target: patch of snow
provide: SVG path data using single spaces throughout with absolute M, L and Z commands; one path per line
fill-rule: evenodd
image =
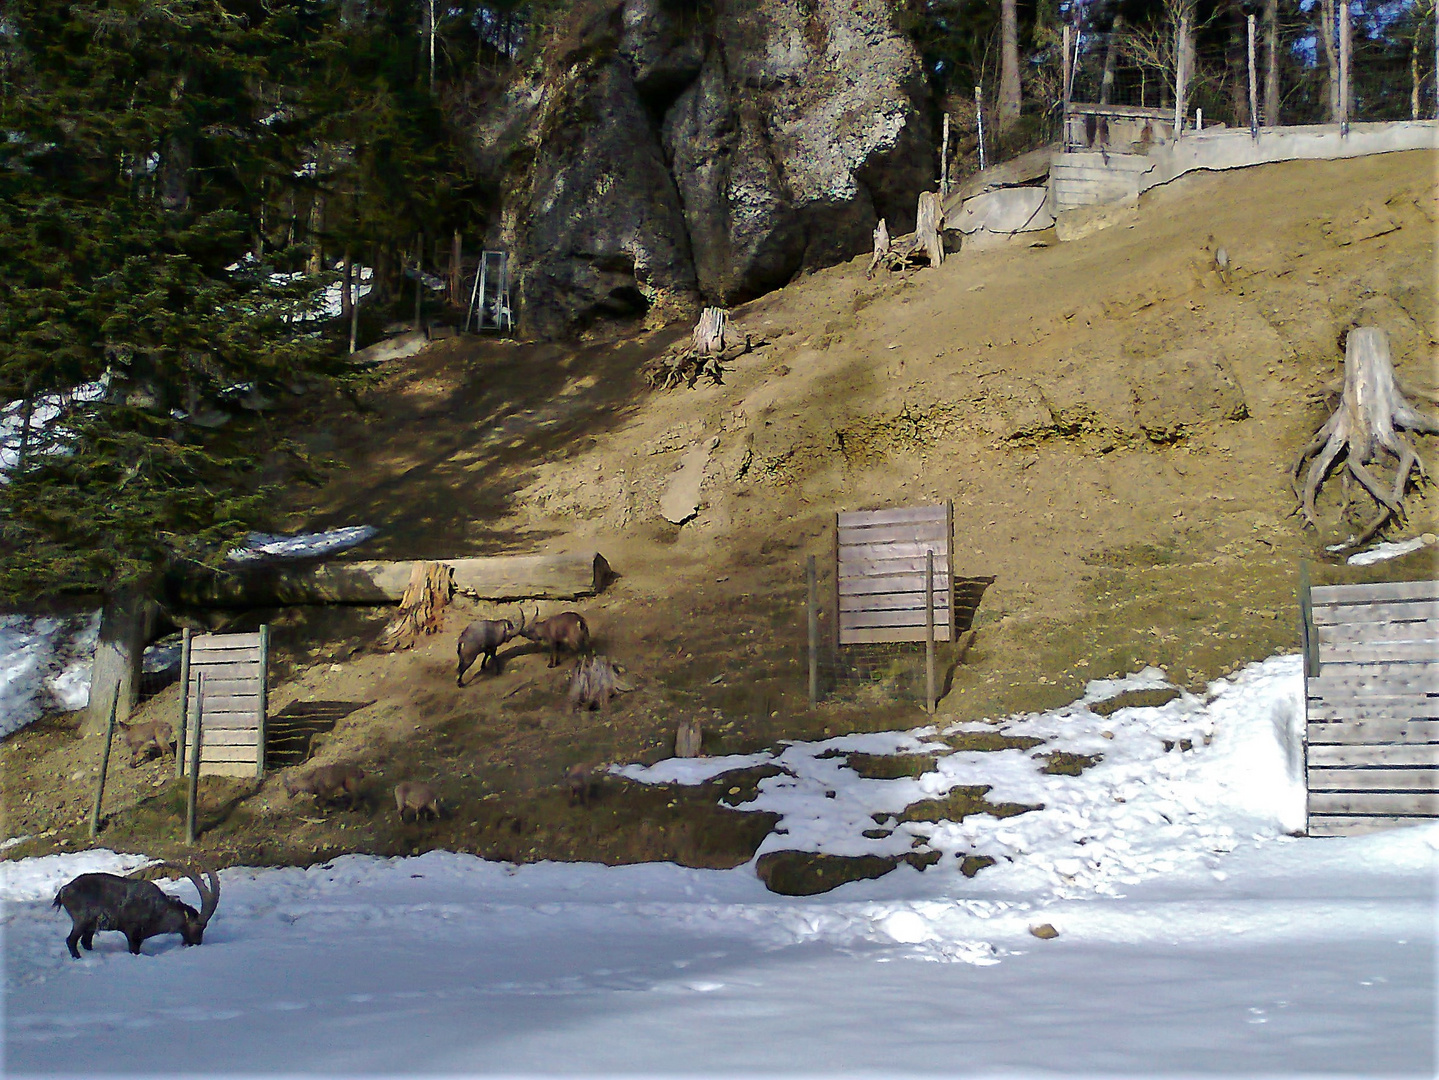
M 0 735 L 9 734 L 38 718 L 45 710 L 75 711 L 88 703 L 89 672 L 99 625 L 99 612 L 63 618 L 0 614 Z
M 49 902 L 60 887 L 81 873 L 100 872 L 126 874 L 140 868 L 154 864 L 157 860 L 142 855 L 116 853 L 107 849 L 93 849 L 80 852 L 36 857 L 22 860 L 0 861 L 0 900 L 10 903 L 41 901 Z
M 1399 557 L 1421 549 L 1427 545 L 1424 537 L 1416 537 L 1405 541 L 1381 543 L 1365 551 L 1349 556 L 1346 561 L 1350 565 L 1364 566 Z
M 321 532 L 298 534 L 292 536 L 258 533 L 250 533 L 246 547 L 229 552 L 225 559 L 232 563 L 251 563 L 276 559 L 316 557 L 355 546 L 377 535 L 379 529 L 366 525 L 340 528 Z
M 411 859 L 351 855 L 305 868 L 225 869 L 221 904 L 201 948 L 184 949 L 173 934 L 153 939 L 133 958 L 117 933 L 97 934 L 94 951 L 72 961 L 62 945 L 69 921 L 48 907 L 56 887 L 84 870 L 128 870 L 146 858 L 100 851 L 0 863 L 0 912 L 6 948 L 6 1066 L 19 1073 L 82 1074 L 153 1071 L 155 1031 L 165 1031 L 169 1071 L 270 1073 L 690 1075 L 701 1061 L 705 1075 L 930 1075 L 945 1061 L 978 1075 L 1161 1075 L 1181 1064 L 1185 1075 L 1434 1074 L 1437 823 L 1354 838 L 1298 839 L 1282 835 L 1304 803 L 1298 758 L 1303 676 L 1298 657 L 1276 657 L 1158 707 L 1127 707 L 1102 718 L 1087 706 L 1127 687 L 1165 685 L 1152 672 L 1102 684 L 1065 708 L 1005 718 L 982 729 L 1045 739 L 1030 751 L 955 752 L 943 738 L 974 724 L 789 743 L 778 752 L 618 768 L 638 781 L 699 783 L 728 771 L 771 762 L 789 771 L 762 781 L 751 809 L 778 809 L 783 846 L 857 853 L 887 844 L 859 833 L 917 798 L 940 797 L 962 783 L 989 786 L 988 799 L 1043 802 L 1044 809 L 1000 819 L 983 813 L 955 821 L 892 823 L 900 852 L 915 838 L 948 856 L 922 873 L 908 866 L 810 898 L 768 894 L 750 866 L 720 872 L 665 865 L 503 864 L 437 850 Z M 933 753 L 938 769 L 916 779 L 866 780 L 845 765 L 852 753 Z M 1077 777 L 1043 775 L 1039 756 L 1060 749 L 1104 758 Z M 968 880 L 952 856 L 991 852 L 999 862 Z M 1030 934 L 1042 922 L 1059 930 L 1052 942 Z
M 62 392 L 41 395 L 32 400 L 28 425 L 27 453 L 40 454 L 66 453 L 65 430 L 55 422 L 76 405 L 100 400 L 108 390 L 109 377 Z M 6 482 L 10 471 L 18 464 L 21 442 L 26 441 L 24 401 L 12 401 L 0 406 L 0 483 Z

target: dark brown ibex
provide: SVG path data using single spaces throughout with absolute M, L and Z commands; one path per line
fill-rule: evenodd
M 439 795 L 430 785 L 415 781 L 402 781 L 395 786 L 394 795 L 399 818 L 403 823 L 407 810 L 413 813 L 415 822 L 419 820 L 421 813 L 426 813 L 432 820 L 438 820 L 442 816 Z
M 148 722 L 129 725 L 122 723 L 117 726 L 131 753 L 130 765 L 132 768 L 150 756 L 149 752 L 153 750 L 160 756 L 174 752 L 176 741 L 170 724 L 162 719 Z
M 521 625 L 514 631 L 517 635 L 548 646 L 550 650 L 550 658 L 547 666 L 552 668 L 558 666 L 559 650 L 563 648 L 577 655 L 589 651 L 590 637 L 587 624 L 583 616 L 575 612 L 562 612 L 543 620 L 529 621 L 521 608 Z
M 471 623 L 461 631 L 457 644 L 457 686 L 463 686 L 463 676 L 478 657 L 480 663 L 480 672 L 484 671 L 487 664 L 493 669 L 497 649 L 516 635 L 515 627 L 510 619 L 497 620 L 479 620 Z
M 56 909 L 63 907 L 72 919 L 72 929 L 65 941 L 72 957 L 80 959 L 77 942 L 87 950 L 92 950 L 94 933 L 111 929 L 125 933 L 131 954 L 139 954 L 145 939 L 162 934 L 179 933 L 185 946 L 201 944 L 206 927 L 218 904 L 220 889 L 218 877 L 213 871 L 206 871 L 209 882 L 208 890 L 196 873 L 184 871 L 197 889 L 202 904 L 199 911 L 163 891 L 153 882 L 126 878 L 106 873 L 84 873 L 60 888 L 52 903 Z
M 352 808 L 359 799 L 360 785 L 366 775 L 363 769 L 354 764 L 335 764 L 313 768 L 306 773 L 286 775 L 282 782 L 288 796 L 292 798 L 301 793 L 313 794 L 317 802 L 334 802 L 343 797 Z

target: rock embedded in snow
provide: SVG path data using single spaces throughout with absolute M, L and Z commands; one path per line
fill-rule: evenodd
M 1030 926 L 1029 931 L 1033 936 L 1042 940 L 1050 940 L 1055 938 L 1060 935 L 1056 928 L 1050 923 L 1045 923 L 1035 926 Z

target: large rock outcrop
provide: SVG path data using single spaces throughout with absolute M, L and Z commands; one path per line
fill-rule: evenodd
M 546 57 L 546 74 L 509 89 L 504 112 L 475 130 L 478 162 L 505 161 L 503 242 L 513 252 L 515 291 L 522 328 L 541 335 L 558 336 L 605 314 L 645 313 L 652 324 L 687 316 L 703 302 L 733 304 L 783 284 L 801 270 L 838 262 L 867 249 L 876 218 L 888 217 L 893 233 L 911 228 L 917 195 L 932 183 L 933 147 L 919 56 L 895 26 L 886 0 L 717 0 L 705 15 L 664 0 L 617 0 L 568 37 L 567 52 Z M 523 132 L 507 155 L 494 152 L 497 134 Z

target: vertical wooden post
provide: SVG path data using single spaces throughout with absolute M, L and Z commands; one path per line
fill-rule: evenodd
M 358 318 L 359 314 L 358 277 L 358 272 L 351 287 L 351 297 L 348 351 L 352 355 L 357 349 Z
M 1190 69 L 1191 59 L 1192 15 L 1187 9 L 1181 17 L 1176 32 L 1175 138 L 1182 138 L 1184 123 L 1187 114 L 1188 96 L 1188 85 L 1191 75 Z
M 950 134 L 950 118 L 947 111 L 943 117 L 940 180 L 940 193 L 942 199 L 947 199 L 949 194 L 949 181 L 948 154 Z
M 1248 86 L 1251 138 L 1258 138 L 1258 107 L 1256 61 L 1256 18 L 1254 14 L 1248 14 L 1247 20 L 1248 74 Z
M 816 558 L 813 554 L 807 557 L 806 572 L 808 631 L 808 681 L 809 701 L 811 705 L 817 704 L 819 697 L 818 667 L 819 625 Z
M 974 95 L 978 133 L 978 145 L 981 171 L 987 166 L 983 119 L 982 91 L 980 86 L 974 86 Z
M 1301 621 L 1301 636 L 1304 664 L 1304 671 L 1306 678 L 1317 676 L 1320 670 L 1317 635 L 1313 621 L 1310 574 L 1308 562 L 1301 559 L 1299 570 L 1298 596 Z
M 189 701 L 190 669 L 190 658 L 192 638 L 192 631 L 185 627 L 182 631 L 182 649 L 180 679 L 180 716 L 176 740 L 175 765 L 175 774 L 177 778 L 184 776 L 184 767 Z
M 472 315 L 473 315 L 477 296 L 479 295 L 485 263 L 485 253 L 482 252 L 476 271 L 470 299 L 467 309 L 464 331 L 468 333 Z
M 267 730 L 268 692 L 268 664 L 269 630 L 268 624 L 262 624 L 259 630 L 259 659 L 260 687 L 258 703 L 258 734 L 256 772 L 257 778 L 263 778 L 265 769 L 265 754 Z
M 1339 58 L 1340 62 L 1339 117 L 1342 135 L 1347 135 L 1349 129 L 1351 94 L 1351 80 L 1350 73 L 1352 42 L 1352 33 L 1348 0 L 1341 0 L 1339 7 Z
M 449 286 L 450 298 L 450 303 L 457 306 L 461 298 L 462 238 L 460 230 L 456 228 L 453 233 L 450 266 L 450 282 Z
M 205 677 L 203 671 L 197 675 L 197 688 L 191 711 L 190 724 L 189 768 L 185 833 L 185 843 L 192 846 L 195 842 L 198 793 L 198 785 L 201 751 L 204 686 Z
M 106 782 L 109 761 L 112 745 L 119 698 L 118 686 L 112 698 L 106 730 L 96 794 L 89 827 L 89 834 L 92 838 L 97 835 L 101 817 L 103 794 Z
M 934 553 L 932 549 L 926 551 L 926 584 L 925 588 L 926 608 L 926 713 L 934 714 L 935 709 L 935 671 L 934 667 L 935 651 L 934 567 Z

